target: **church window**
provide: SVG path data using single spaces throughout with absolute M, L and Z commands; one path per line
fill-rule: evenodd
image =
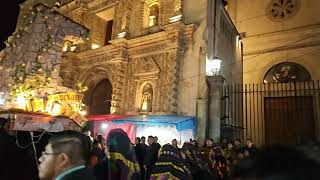
M 298 10 L 298 4 L 299 0 L 271 0 L 271 1 L 267 9 L 267 13 L 269 17 L 273 20 L 281 20 L 286 19 L 294 15 L 295 15 Z
M 301 65 L 295 63 L 289 62 L 285 62 L 276 65 L 269 69 L 264 78 L 264 83 L 280 83 L 297 82 L 310 81 L 311 79 L 310 73 Z

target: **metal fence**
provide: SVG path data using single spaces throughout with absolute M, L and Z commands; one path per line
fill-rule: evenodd
M 253 84 L 240 84 L 226 85 L 222 87 L 221 108 L 221 138 L 225 137 L 233 139 L 238 138 L 242 140 L 249 138 L 253 139 L 256 144 L 261 145 L 279 140 L 279 142 L 285 141 L 285 137 L 288 141 L 296 138 L 297 142 L 303 140 L 300 138 L 312 138 L 318 135 L 319 124 L 320 80 L 316 81 L 283 83 Z

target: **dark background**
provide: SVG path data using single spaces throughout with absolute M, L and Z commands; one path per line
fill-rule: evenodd
M 15 31 L 15 28 L 17 20 L 19 13 L 19 4 L 25 1 L 26 0 L 3 0 L 2 2 L 1 0 L 0 13 L 0 23 L 1 21 L 0 30 L 0 50 L 2 50 L 5 46 L 4 41 L 6 41 L 9 36 Z

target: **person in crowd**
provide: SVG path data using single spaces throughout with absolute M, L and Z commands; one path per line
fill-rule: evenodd
M 138 137 L 136 137 L 135 140 L 135 146 L 142 144 L 141 143 L 141 139 Z
M 143 135 L 141 138 L 141 145 L 144 151 L 144 153 L 146 153 L 148 146 L 146 143 L 146 139 Z
M 235 160 L 236 156 L 236 152 L 232 143 L 230 142 L 229 141 L 227 148 L 223 150 L 224 154 L 224 156 L 225 156 L 227 160 L 227 164 L 232 164 L 233 160 Z
M 104 137 L 100 134 L 98 135 L 97 136 L 97 140 L 100 145 L 103 152 L 105 152 L 106 146 L 105 142 L 106 142 Z
M 210 138 L 206 140 L 206 142 L 203 147 L 208 148 L 213 148 L 214 146 L 214 142 L 212 138 Z
M 150 179 L 151 180 L 159 180 L 157 179 L 166 180 L 178 179 L 185 180 L 191 180 L 192 178 L 191 174 L 189 170 L 185 164 L 179 150 L 175 147 L 169 144 L 165 144 L 160 150 L 159 158 L 158 159 L 156 163 L 154 169 L 153 167 Z
M 139 137 L 136 137 L 135 141 L 135 145 L 134 149 L 136 154 L 137 160 L 138 161 L 141 173 L 141 178 L 143 179 L 145 176 L 145 171 L 143 167 L 144 158 L 145 154 L 145 152 L 143 148 Z
M 216 147 L 213 149 L 214 159 L 214 160 L 211 166 L 216 177 L 217 175 L 219 179 L 227 179 L 229 176 L 229 168 L 227 162 L 227 160 L 223 151 L 221 148 L 222 147 Z
M 87 136 L 88 136 L 91 141 L 92 143 L 94 139 L 93 138 L 91 135 L 91 131 L 89 130 L 85 130 L 83 133 Z
M 184 143 L 184 144 L 181 149 L 181 151 L 184 155 L 184 161 L 187 167 L 189 167 L 192 176 L 194 180 L 200 179 L 216 179 L 208 167 L 208 163 L 201 157 L 201 154 L 198 148 L 196 148 L 193 144 L 189 143 Z
M 151 174 L 151 172 L 154 167 L 156 162 L 157 162 L 158 156 L 158 151 L 159 151 L 158 147 L 155 143 L 154 138 L 153 136 L 149 136 L 148 139 L 149 149 L 148 147 L 147 152 L 144 161 L 144 167 L 146 170 L 146 179 L 149 179 Z
M 106 156 L 105 152 L 103 152 L 101 146 L 99 142 L 95 139 L 93 143 L 93 147 L 91 151 L 91 153 L 89 161 L 88 166 L 93 167 L 104 159 Z
M 234 148 L 236 152 L 240 152 L 238 151 L 242 150 L 243 146 L 240 139 L 238 137 L 236 140 L 235 138 L 234 144 Z
M 106 159 L 95 167 L 95 174 L 98 180 L 104 180 L 108 179 L 113 180 L 140 180 L 140 170 L 138 162 L 136 158 L 136 154 L 130 145 L 131 143 L 129 138 L 125 132 L 121 129 L 112 129 L 109 134 L 106 142 L 108 151 L 108 159 Z
M 75 180 L 73 179 L 82 180 L 94 180 L 96 179 L 90 171 L 85 167 L 86 161 L 90 152 L 90 147 L 88 147 L 87 139 L 84 134 L 78 132 L 72 131 L 65 131 L 50 138 L 48 143 L 45 149 L 42 153 L 42 155 L 39 159 L 40 164 L 38 168 L 39 172 L 39 178 L 47 180 Z
M 191 143 L 193 145 L 197 148 L 200 148 L 198 146 L 198 142 L 196 140 L 192 140 Z
M 232 173 L 232 179 L 243 180 L 249 179 L 262 180 L 319 180 L 319 173 L 320 165 L 318 160 L 312 157 L 319 157 L 319 146 L 314 146 L 313 148 L 309 148 L 309 152 L 307 153 L 300 149 L 300 147 L 293 147 L 277 145 L 271 145 L 263 148 L 256 152 L 255 157 L 249 159 L 245 159 L 241 161 L 233 168 Z
M 250 155 L 254 156 L 255 152 L 256 154 L 257 149 L 255 145 L 254 144 L 252 139 L 247 139 L 246 142 L 246 146 L 243 148 L 248 151 Z
M 209 138 L 211 139 L 207 139 L 206 144 L 205 143 L 201 151 L 205 156 L 206 157 L 208 161 L 212 161 L 210 160 L 215 158 L 211 156 L 213 156 L 213 153 L 214 143 L 213 139 Z
M 158 137 L 156 136 L 154 136 L 155 143 L 158 149 L 162 148 L 161 147 L 161 146 L 158 142 Z
M 171 143 L 172 145 L 173 146 L 178 149 L 179 149 L 178 145 L 178 141 L 175 139 L 173 139 Z
M 227 138 L 223 138 L 221 142 L 221 148 L 223 149 L 227 149 L 228 143 L 228 139 Z

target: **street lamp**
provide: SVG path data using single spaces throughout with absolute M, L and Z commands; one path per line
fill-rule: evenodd
M 220 73 L 222 59 L 221 61 L 219 58 L 215 57 L 211 59 L 208 59 L 207 57 L 206 64 L 206 75 L 209 76 L 219 75 Z

